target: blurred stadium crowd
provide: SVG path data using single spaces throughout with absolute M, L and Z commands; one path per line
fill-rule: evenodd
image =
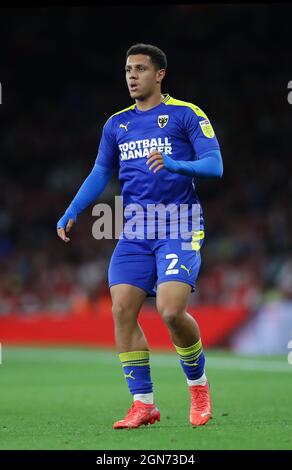
M 219 181 L 197 181 L 197 188 L 205 214 L 206 239 L 202 249 L 202 266 L 196 291 L 192 296 L 192 303 L 219 304 L 240 304 L 256 308 L 267 298 L 292 299 L 291 211 L 292 165 L 288 146 L 292 110 L 287 101 L 287 84 L 291 78 L 288 58 L 291 51 L 290 25 L 284 14 L 276 4 L 226 5 L 221 6 L 185 5 L 134 7 L 3 9 L 0 20 L 2 104 L 0 108 L 1 123 L 0 226 L 0 315 L 16 312 L 30 314 L 40 311 L 70 312 L 86 304 L 94 307 L 100 296 L 108 295 L 107 268 L 116 240 L 94 240 L 91 232 L 93 221 L 90 208 L 80 215 L 69 244 L 64 244 L 56 235 L 56 224 L 94 164 L 103 124 L 111 114 L 131 104 L 124 78 L 125 51 L 133 42 L 151 42 L 164 49 L 168 56 L 169 68 L 163 91 L 179 99 L 194 102 L 206 112 L 214 127 L 221 146 L 224 163 L 224 178 Z M 111 203 L 121 190 L 116 175 L 99 200 Z

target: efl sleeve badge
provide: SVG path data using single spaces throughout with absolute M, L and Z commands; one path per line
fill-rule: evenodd
M 203 134 L 208 138 L 213 138 L 215 135 L 213 128 L 209 120 L 207 119 L 199 121 Z

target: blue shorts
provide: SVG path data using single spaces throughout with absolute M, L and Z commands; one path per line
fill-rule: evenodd
M 189 249 L 182 249 L 182 239 L 156 239 L 152 240 L 146 239 L 120 239 L 117 244 L 112 255 L 109 267 L 108 275 L 109 287 L 118 284 L 129 284 L 140 288 L 147 292 L 148 296 L 155 297 L 158 284 L 170 281 L 180 281 L 190 285 L 193 293 L 201 262 L 200 250 L 203 240 L 202 236 L 199 243 L 189 244 L 193 248 Z

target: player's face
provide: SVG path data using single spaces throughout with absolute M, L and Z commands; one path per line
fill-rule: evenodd
M 158 86 L 160 86 L 161 81 L 164 76 L 164 70 L 157 70 L 152 62 L 150 57 L 146 55 L 140 54 L 130 55 L 127 59 L 125 70 L 126 70 L 126 79 L 131 98 L 136 99 L 142 100 L 147 98 L 153 94 Z

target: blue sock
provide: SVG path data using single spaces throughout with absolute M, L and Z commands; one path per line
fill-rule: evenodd
M 201 338 L 198 342 L 191 346 L 184 348 L 174 345 L 178 354 L 180 359 L 180 363 L 185 374 L 188 380 L 196 380 L 200 378 L 204 373 L 205 358 L 204 353 L 202 347 Z
M 138 394 L 142 394 L 151 393 L 153 390 L 153 385 L 151 381 L 149 359 L 150 355 L 149 351 L 134 351 L 121 353 L 119 355 L 123 368 L 124 375 L 126 379 L 129 390 L 132 395 Z

